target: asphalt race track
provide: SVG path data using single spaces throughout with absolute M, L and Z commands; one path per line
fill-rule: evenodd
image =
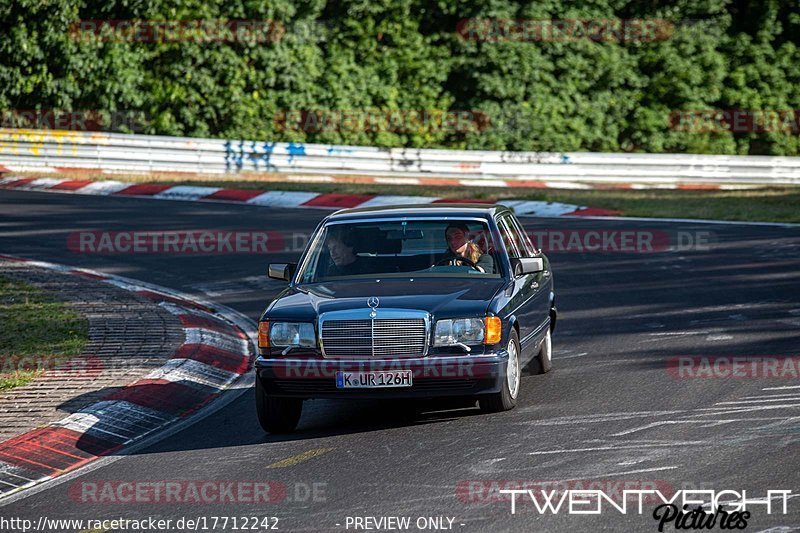
M 653 231 L 671 240 L 699 235 L 710 244 L 684 251 L 551 253 L 560 315 L 554 339 L 554 371 L 546 376 L 524 376 L 519 407 L 501 415 L 484 415 L 466 405 L 435 411 L 433 406 L 414 419 L 397 403 L 309 401 L 296 435 L 277 437 L 264 435 L 255 418 L 253 391 L 248 391 L 215 414 L 143 451 L 1 507 L 0 517 L 93 519 L 158 517 L 275 516 L 282 531 L 344 530 L 348 517 L 387 516 L 450 517 L 454 531 L 658 531 L 651 504 L 641 514 L 604 508 L 601 515 L 538 514 L 522 497 L 513 516 L 508 501 L 494 501 L 473 480 L 491 482 L 572 480 L 575 489 L 580 482 L 631 483 L 631 488 L 746 490 L 750 498 L 764 497 L 767 490 L 786 489 L 800 495 L 800 376 L 748 375 L 731 379 L 679 375 L 667 365 L 678 356 L 800 357 L 800 227 L 572 219 L 522 219 L 530 230 Z M 69 234 L 80 231 L 209 230 L 274 231 L 289 235 L 309 234 L 327 211 L 269 209 L 239 205 L 0 191 L 0 252 L 95 269 L 193 293 L 227 305 L 255 320 L 282 284 L 265 278 L 267 262 L 297 259 L 299 252 L 206 255 L 77 253 L 68 249 Z M 84 503 L 69 488 L 81 482 L 184 480 L 272 481 L 286 484 L 286 497 L 272 504 Z M 788 515 L 754 506 L 747 532 L 781 526 L 800 528 L 800 500 L 788 500 Z

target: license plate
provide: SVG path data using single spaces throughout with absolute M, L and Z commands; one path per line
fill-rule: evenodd
M 336 372 L 336 387 L 341 389 L 354 388 L 375 388 L 398 387 L 410 387 L 412 384 L 412 370 L 401 370 L 399 371 L 354 372 L 346 372 L 340 371 Z

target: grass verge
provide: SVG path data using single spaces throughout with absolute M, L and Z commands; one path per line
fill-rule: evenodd
M 4 391 L 30 382 L 45 370 L 54 368 L 60 360 L 79 355 L 88 338 L 88 321 L 65 304 L 52 299 L 40 289 L 26 283 L 0 276 L 0 391 Z
M 271 174 L 239 174 L 228 177 L 193 175 L 189 177 L 162 175 L 126 175 L 112 176 L 88 171 L 80 174 L 80 179 L 106 180 L 111 179 L 141 183 L 212 186 L 230 188 L 299 191 L 348 194 L 429 196 L 500 201 L 504 199 L 525 199 L 574 204 L 620 211 L 623 216 L 640 217 L 676 218 L 800 223 L 800 187 L 775 187 L 735 190 L 673 190 L 655 189 L 641 190 L 609 189 L 591 190 L 405 185 L 358 183 L 358 177 L 353 177 L 354 183 L 329 183 L 286 181 L 287 175 Z M 28 174 L 38 177 L 42 174 Z

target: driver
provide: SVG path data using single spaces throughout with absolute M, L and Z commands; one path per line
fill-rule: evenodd
M 445 236 L 448 246 L 448 250 L 445 255 L 437 264 L 441 265 L 444 264 L 456 266 L 471 266 L 484 273 L 494 273 L 494 261 L 491 255 L 482 253 L 478 245 L 473 242 L 469 238 L 470 231 L 467 225 L 461 222 L 449 224 L 445 231 Z
M 365 274 L 366 270 L 363 258 L 354 253 L 355 239 L 351 232 L 337 228 L 333 229 L 326 240 L 326 244 L 332 263 L 328 269 L 327 275 L 332 276 L 339 276 Z

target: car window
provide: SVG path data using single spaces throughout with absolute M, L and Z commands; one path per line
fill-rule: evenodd
M 524 251 L 524 257 L 535 257 L 541 253 L 536 249 L 529 236 L 517 218 L 512 215 L 510 215 L 507 217 L 513 226 L 513 228 L 518 236 L 517 240 L 521 246 L 521 251 Z
M 503 240 L 510 258 L 519 258 L 523 256 L 522 248 L 519 241 L 519 236 L 510 222 L 508 215 L 503 215 L 498 220 L 498 226 Z
M 500 267 L 487 223 L 475 220 L 462 220 L 399 219 L 395 220 L 336 222 L 327 224 L 314 239 L 302 265 L 299 279 L 301 283 L 313 283 L 330 279 L 376 277 L 404 277 L 411 273 L 415 276 L 500 276 Z

